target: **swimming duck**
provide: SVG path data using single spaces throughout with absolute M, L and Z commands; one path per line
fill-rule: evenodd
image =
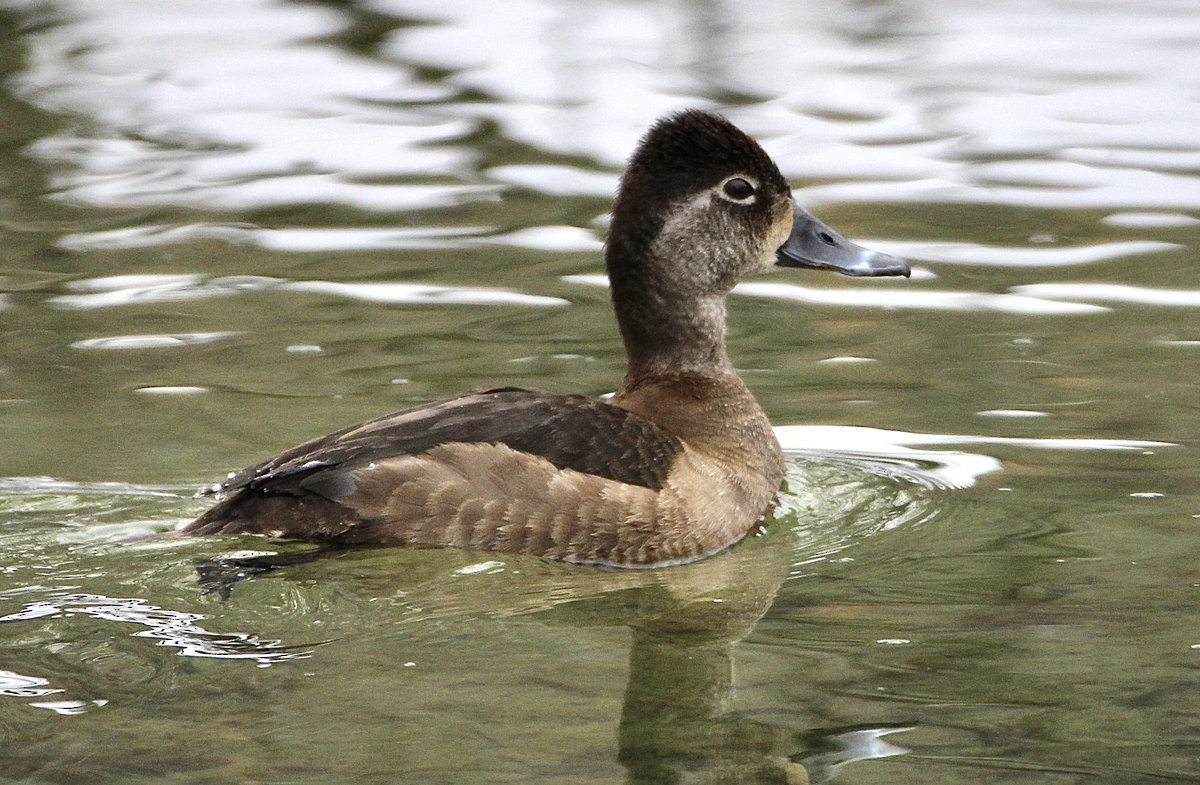
M 725 343 L 725 297 L 739 280 L 772 265 L 831 269 L 853 276 L 909 275 L 909 267 L 898 259 L 854 245 L 795 204 L 789 186 L 770 156 L 752 139 L 720 115 L 693 109 L 661 119 L 641 139 L 620 182 L 605 252 L 611 296 L 629 364 L 623 381 L 609 401 L 507 387 L 472 392 L 453 399 L 386 415 L 301 444 L 206 490 L 221 501 L 181 530 L 190 535 L 253 533 L 340 545 L 397 545 L 462 548 L 528 554 L 575 563 L 657 568 L 697 560 L 725 549 L 745 537 L 769 510 L 784 480 L 784 457 L 766 416 L 730 362 Z

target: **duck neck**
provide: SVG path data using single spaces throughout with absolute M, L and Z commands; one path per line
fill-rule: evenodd
M 641 264 L 638 275 L 628 275 L 629 268 L 612 262 L 610 247 L 609 275 L 615 312 L 628 359 L 627 379 L 648 377 L 690 375 L 720 378 L 734 372 L 726 350 L 726 313 L 724 293 L 712 293 L 701 291 L 669 273 L 681 267 L 656 260 Z
M 725 346 L 725 306 L 723 297 L 708 297 L 682 303 L 674 299 L 657 297 L 653 293 L 643 292 L 641 297 L 624 301 L 618 321 L 628 359 L 627 377 L 695 375 L 710 377 L 724 376 L 733 371 Z

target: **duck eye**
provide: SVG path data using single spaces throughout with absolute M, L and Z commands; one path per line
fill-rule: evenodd
M 723 183 L 723 191 L 726 196 L 735 201 L 744 201 L 749 199 L 755 195 L 755 187 L 746 179 L 739 177 L 733 177 Z

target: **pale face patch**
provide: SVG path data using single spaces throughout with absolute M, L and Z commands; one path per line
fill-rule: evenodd
M 772 269 L 776 260 L 776 251 L 787 239 L 792 230 L 794 206 L 789 194 L 772 198 L 770 225 L 764 226 L 742 210 L 753 208 L 765 195 L 761 193 L 758 179 L 748 174 L 738 173 L 672 204 L 667 212 L 663 227 L 652 244 L 654 256 L 666 259 L 691 259 L 695 268 L 685 272 L 701 289 L 721 279 L 723 286 L 732 274 L 735 279 Z M 721 202 L 733 207 L 721 209 Z
M 775 266 L 777 250 L 786 242 L 792 231 L 794 220 L 794 205 L 792 199 L 788 198 L 780 200 L 774 211 L 775 215 L 763 249 L 759 257 L 759 271 L 771 269 Z

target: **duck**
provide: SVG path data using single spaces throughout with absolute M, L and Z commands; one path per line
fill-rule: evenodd
M 909 276 L 905 261 L 850 242 L 797 204 L 778 166 L 758 143 L 719 113 L 693 108 L 656 121 L 638 142 L 618 186 L 604 253 L 612 304 L 627 358 L 625 376 L 608 400 L 512 387 L 482 388 L 448 400 L 381 416 L 305 442 L 201 491 L 218 499 L 215 505 L 179 530 L 190 536 L 257 534 L 336 547 L 387 546 L 454 548 L 534 556 L 578 564 L 651 569 L 692 562 L 726 550 L 758 528 L 775 502 L 785 479 L 785 460 L 768 418 L 732 364 L 726 342 L 726 297 L 741 279 L 775 266 L 832 270 L 851 276 Z

